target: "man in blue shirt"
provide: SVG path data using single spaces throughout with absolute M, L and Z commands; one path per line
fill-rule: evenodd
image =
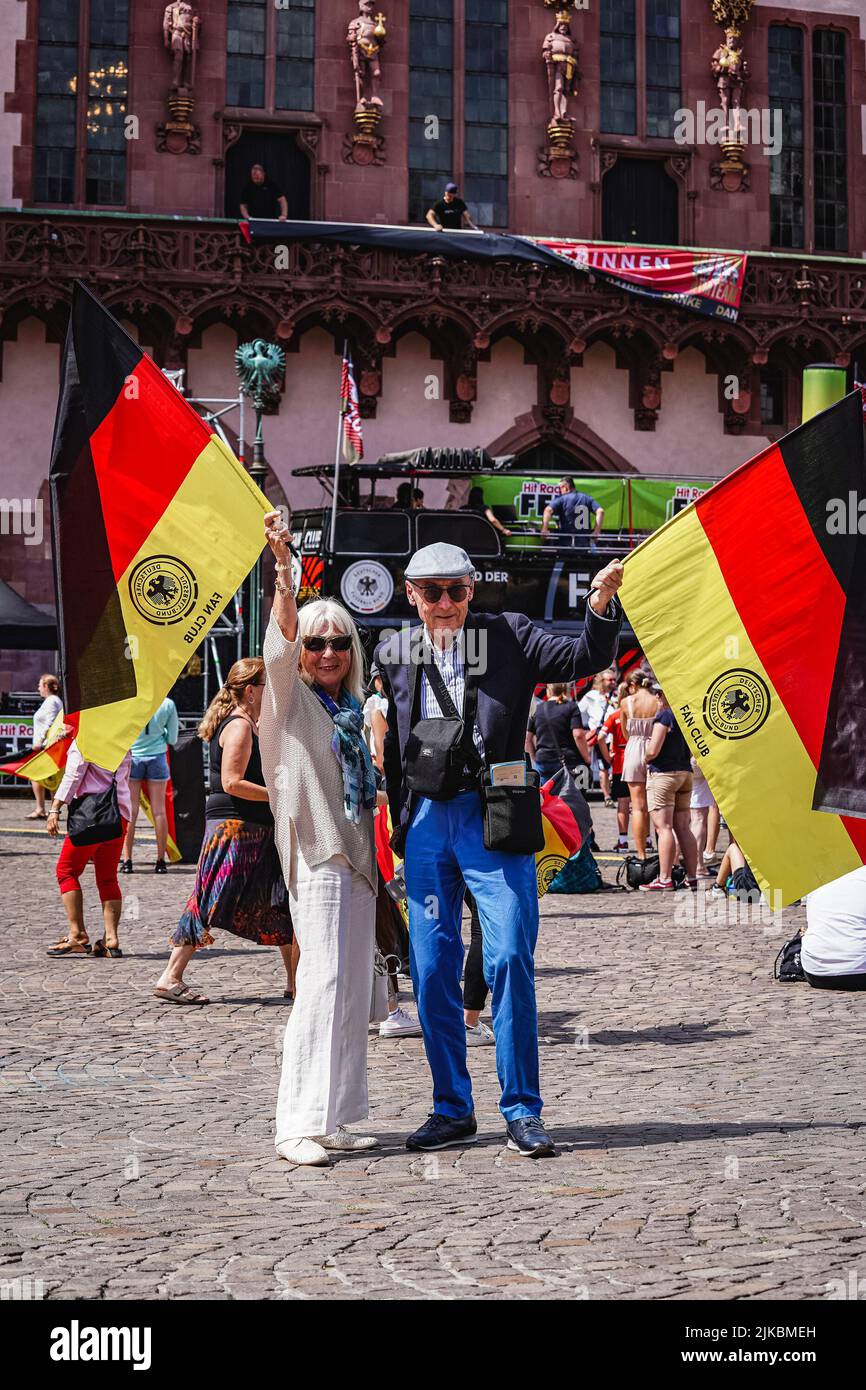
M 543 514 L 541 536 L 549 535 L 549 524 L 552 517 L 556 517 L 559 533 L 564 534 L 589 533 L 591 529 L 590 517 L 594 515 L 594 527 L 591 532 L 593 541 L 598 539 L 604 519 L 604 510 L 590 495 L 575 490 L 573 478 L 567 476 L 562 478 L 559 484 L 559 496 L 546 506 Z

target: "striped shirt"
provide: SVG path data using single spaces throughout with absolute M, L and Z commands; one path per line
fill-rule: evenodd
M 432 650 L 433 657 L 457 712 L 462 715 L 465 696 L 465 673 L 463 629 L 460 629 L 450 647 L 441 650 L 437 645 L 424 642 L 428 651 Z M 421 683 L 421 714 L 423 718 L 442 717 L 443 712 L 426 675 L 422 670 Z M 473 728 L 473 741 L 480 756 L 484 757 L 484 744 L 476 721 Z

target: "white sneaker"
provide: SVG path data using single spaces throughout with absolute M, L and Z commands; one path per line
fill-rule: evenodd
M 422 1030 L 419 1022 L 401 1008 L 398 1008 L 389 1014 L 388 1019 L 382 1022 L 379 1028 L 379 1037 L 422 1037 Z
M 467 1046 L 477 1046 L 494 1044 L 495 1040 L 493 1032 L 484 1022 L 480 1021 L 475 1026 L 466 1025 L 466 1038 Z
M 277 1155 L 292 1164 L 299 1166 L 330 1166 L 330 1161 L 324 1147 L 318 1142 L 311 1138 L 301 1138 L 293 1140 L 287 1140 L 277 1146 Z
M 715 863 L 720 857 L 717 852 L 709 853 L 705 850 L 702 855 L 703 861 L 707 865 Z
M 337 1130 L 329 1135 L 316 1137 L 315 1143 L 325 1150 L 347 1152 L 372 1149 L 380 1146 L 377 1138 L 370 1136 L 360 1136 L 351 1133 L 342 1126 L 338 1126 Z

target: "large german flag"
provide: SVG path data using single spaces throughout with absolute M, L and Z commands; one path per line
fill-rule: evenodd
M 62 779 L 69 748 L 76 735 L 76 719 L 66 720 L 62 709 L 47 731 L 44 744 L 39 750 L 32 751 L 23 757 L 0 765 L 0 773 L 17 776 L 27 780 L 39 783 L 52 792 L 58 787 Z
M 856 391 L 752 459 L 670 521 L 626 559 L 622 599 L 634 629 L 731 828 L 772 906 L 783 906 L 866 862 L 866 775 L 866 538 L 858 529 L 858 503 L 866 489 L 862 401 Z
M 155 365 L 86 288 L 77 283 L 66 342 L 50 472 L 55 575 L 65 709 L 79 714 L 77 743 L 85 758 L 113 771 L 253 565 L 262 547 L 262 517 L 270 506 L 240 464 Z

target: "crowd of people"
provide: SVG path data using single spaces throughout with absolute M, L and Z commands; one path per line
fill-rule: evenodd
M 733 836 L 714 874 L 721 818 L 711 792 L 652 671 L 643 665 L 620 678 L 614 661 L 622 615 L 617 596 L 623 566 L 614 560 L 594 576 L 580 637 L 545 631 L 520 613 L 473 613 L 474 562 L 457 546 L 440 542 L 415 552 L 406 569 L 406 595 L 420 618 L 407 643 L 383 640 L 368 671 L 361 636 L 348 610 L 330 598 L 296 604 L 287 526 L 277 511 L 265 518 L 265 535 L 275 561 L 277 586 L 262 656 L 236 662 L 198 727 L 210 751 L 206 825 L 192 891 L 170 939 L 170 954 L 152 993 L 167 1005 L 202 1006 L 211 1002 L 184 974 L 194 955 L 223 931 L 281 952 L 289 1012 L 276 1110 L 275 1151 L 294 1165 L 326 1165 L 331 1152 L 370 1150 L 379 1141 L 349 1129 L 367 1118 L 367 1040 L 374 1018 L 383 1037 L 422 1035 L 432 1079 L 433 1109 L 406 1144 L 417 1153 L 473 1142 L 477 1133 L 466 1047 L 495 1044 L 506 1144 L 521 1156 L 545 1157 L 556 1149 L 542 1118 L 533 958 L 539 918 L 535 857 L 541 825 L 539 787 L 566 771 L 579 793 L 595 787 L 617 816 L 616 851 L 645 869 L 639 887 L 649 893 L 698 892 L 700 879 L 713 880 L 713 895 L 756 884 Z M 114 772 L 85 761 L 73 740 L 47 821 L 48 835 L 60 836 L 60 811 L 68 807 L 67 831 L 56 866 L 67 930 L 48 955 L 119 957 L 122 898 L 117 871 L 132 872 L 136 805 L 146 784 L 157 835 L 156 873 L 165 873 L 167 752 L 177 739 L 177 712 L 167 699 Z M 810 894 L 801 956 L 806 978 L 814 987 L 856 989 L 866 983 L 866 868 Z M 400 929 L 378 866 L 375 817 L 390 816 L 390 847 L 402 862 L 408 921 L 408 951 L 418 1019 L 399 1003 Z M 102 936 L 91 945 L 84 918 L 81 877 L 92 862 L 102 909 Z M 57 681 L 45 675 L 36 743 L 60 714 Z M 377 981 L 384 960 L 390 985 L 387 1014 L 377 1013 Z M 464 905 L 470 910 L 470 945 L 465 958 L 461 929 Z M 489 996 L 493 1030 L 480 1017 Z

